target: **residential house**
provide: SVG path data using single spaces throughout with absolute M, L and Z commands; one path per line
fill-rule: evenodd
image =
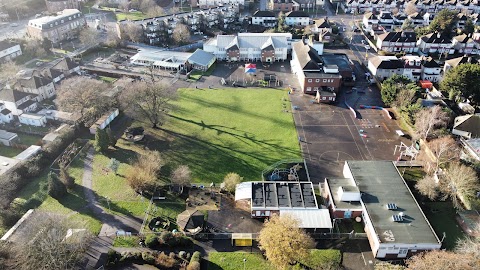
M 381 34 L 377 36 L 376 45 L 378 49 L 383 51 L 390 52 L 403 52 L 410 53 L 417 52 L 418 48 L 416 46 L 416 34 L 413 32 L 402 31 L 400 32 L 390 32 Z
M 440 82 L 442 69 L 440 65 L 431 57 L 428 57 L 423 60 L 422 65 L 422 71 L 421 80 L 428 80 L 428 81 L 437 83 Z
M 402 13 L 401 13 L 400 12 L 395 15 L 393 15 L 393 17 L 394 25 L 398 26 L 402 26 L 406 19 L 408 19 L 408 16 L 406 14 Z
M 371 12 L 366 12 L 368 13 L 365 13 L 362 20 L 363 26 L 366 31 L 370 31 L 374 28 L 376 28 L 379 24 L 379 19 L 376 15 Z
M 453 54 L 454 50 L 451 38 L 444 34 L 436 32 L 423 36 L 417 41 L 417 45 L 420 51 L 427 54 L 433 53 L 448 54 Z
M 102 130 L 106 128 L 119 114 L 119 110 L 117 108 L 113 108 L 113 109 L 106 113 L 95 122 L 89 129 L 90 133 L 92 134 L 96 134 L 96 132 L 97 128 Z
M 316 7 L 316 0 L 293 0 L 294 6 L 294 10 L 309 11 L 309 10 L 314 11 Z
M 356 187 L 361 195 L 359 202 L 362 208 L 362 218 L 366 234 L 374 257 L 380 259 L 400 259 L 407 258 L 419 253 L 431 250 L 439 250 L 442 244 L 402 176 L 392 161 L 346 161 L 343 170 L 343 177 L 350 180 L 345 186 L 347 193 L 346 199 L 358 199 L 358 194 L 352 186 Z M 340 201 L 338 207 L 344 208 L 349 206 Z M 334 199 L 328 203 L 335 203 Z
M 471 54 L 477 54 L 479 53 L 476 47 L 476 42 L 469 36 L 471 35 L 464 34 L 456 36 L 452 39 L 453 46 L 456 52 L 462 54 L 470 55 Z
M 460 29 L 464 29 L 467 21 L 469 18 L 470 17 L 466 14 L 462 12 L 461 12 L 457 14 L 457 26 L 456 28 Z
M 11 146 L 14 144 L 19 142 L 20 140 L 20 139 L 16 133 L 9 132 L 5 130 L 1 130 L 0 128 L 0 143 L 3 145 L 7 146 Z
M 284 61 L 287 59 L 287 55 L 291 47 L 292 34 L 288 33 L 239 33 L 236 35 L 220 35 L 204 43 L 203 50 L 212 53 L 217 59 L 236 62 L 237 61 L 256 61 L 267 62 Z
M 65 57 L 59 61 L 50 68 L 52 68 L 60 71 L 65 75 L 63 76 L 67 77 L 75 73 L 75 74 L 80 75 L 80 64 L 76 62 L 71 58 L 67 57 Z
M 407 55 L 400 58 L 403 63 L 403 70 L 402 75 L 415 82 L 419 81 L 421 79 L 422 67 L 422 58 L 418 56 L 412 55 Z
M 20 45 L 6 40 L 1 40 L 0 43 L 0 64 L 7 61 L 10 61 L 19 56 L 22 55 L 22 51 Z
M 456 67 L 459 65 L 467 63 L 476 64 L 478 64 L 478 61 L 471 57 L 466 56 L 462 56 L 462 57 L 455 58 L 447 60 L 444 65 L 443 72 L 445 74 L 451 69 Z
M 198 2 L 197 6 L 198 6 L 201 8 L 213 8 L 221 6 L 236 4 L 237 5 L 244 6 L 245 4 L 245 0 L 198 0 Z
M 255 25 L 259 25 L 267 27 L 275 27 L 277 23 L 277 18 L 276 18 L 274 13 L 270 11 L 257 11 L 252 15 L 252 19 L 251 24 Z
M 16 90 L 28 93 L 32 93 L 37 95 L 37 100 L 40 101 L 53 97 L 56 93 L 53 80 L 46 77 L 37 75 L 33 75 L 32 77 L 18 79 L 16 84 L 13 86 Z
M 475 139 L 480 138 L 480 114 L 471 114 L 469 115 L 465 115 L 456 117 L 454 121 L 453 129 L 452 130 L 452 134 L 459 136 L 460 136 L 465 139 Z
M 206 52 L 200 49 L 198 49 L 189 57 L 188 58 L 186 64 L 189 68 L 202 71 L 206 71 L 215 63 L 216 59 L 214 55 L 212 53 Z
M 285 24 L 291 26 L 305 26 L 310 24 L 310 19 L 309 15 L 305 12 L 301 11 L 290 11 L 285 14 Z
M 60 12 L 66 9 L 75 9 L 79 10 L 81 9 L 80 2 L 79 0 L 45 0 L 46 6 L 49 13 L 55 13 Z
M 341 85 L 342 77 L 339 73 L 338 66 L 332 65 L 324 65 L 324 62 L 315 49 L 302 41 L 292 43 L 292 56 L 291 65 L 292 73 L 296 74 L 303 93 L 310 94 L 317 94 L 317 92 L 327 91 L 331 93 L 338 91 Z M 325 102 L 331 102 L 335 101 L 335 96 L 329 96 L 330 100 L 322 100 Z
M 47 68 L 41 71 L 41 76 L 45 77 L 52 81 L 54 82 L 52 83 L 58 83 L 63 79 L 65 78 L 65 74 L 60 70 L 53 68 Z
M 426 26 L 425 25 L 425 20 L 423 15 L 419 12 L 416 12 L 409 15 L 408 14 L 408 19 L 411 21 L 415 28 L 420 27 Z
M 0 102 L 0 124 L 6 123 L 10 123 L 13 119 L 13 115 L 11 111 L 10 110 L 6 108 L 5 104 L 2 102 Z M 2 91 L 1 89 L 0 91 Z
M 20 123 L 23 124 L 27 125 L 40 127 L 40 126 L 44 127 L 45 126 L 47 122 L 47 118 L 43 115 L 34 114 L 30 113 L 23 113 L 18 116 L 18 118 Z
M 281 12 L 279 11 L 285 12 L 292 11 L 293 9 L 293 0 L 269 0 L 269 2 L 267 8 L 269 10 L 276 12 Z
M 378 14 L 379 25 L 380 25 L 387 31 L 392 31 L 394 27 L 394 20 L 392 15 L 390 11 L 381 11 L 379 15 Z
M 312 33 L 329 32 L 331 33 L 332 31 L 332 27 L 327 17 L 315 20 L 314 21 L 314 22 L 310 29 Z
M 23 113 L 36 111 L 38 103 L 37 102 L 37 95 L 35 94 L 22 92 L 8 88 L 3 88 L 5 89 L 0 90 L 0 102 L 4 104 L 5 108 L 9 110 L 12 114 L 17 116 Z
M 403 75 L 403 68 L 404 66 L 401 60 L 394 56 L 377 56 L 369 58 L 368 63 L 368 69 L 372 75 L 376 77 L 380 82 L 390 77 L 395 74 L 399 75 Z
M 81 29 L 85 27 L 86 21 L 83 13 L 76 9 L 66 9 L 55 16 L 47 16 L 30 20 L 27 26 L 27 34 L 32 38 L 43 40 L 45 38 L 55 43 L 65 40 L 69 40 L 75 37 Z

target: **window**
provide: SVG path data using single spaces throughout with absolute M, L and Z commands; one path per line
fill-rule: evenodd
M 312 82 L 312 79 L 308 79 L 308 82 Z
M 315 82 L 320 82 L 320 80 L 318 79 L 316 79 Z
M 326 83 L 327 81 L 327 79 L 323 79 L 323 83 Z
M 306 91 L 311 91 L 311 87 L 307 87 Z

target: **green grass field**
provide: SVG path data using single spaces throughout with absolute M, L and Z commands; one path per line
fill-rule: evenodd
M 131 12 L 127 13 L 119 12 L 115 13 L 115 14 L 117 21 L 126 20 L 141 20 L 149 17 L 145 14 L 139 11 L 135 11 L 137 12 Z
M 170 169 L 181 164 L 189 165 L 194 181 L 199 183 L 222 182 L 225 175 L 230 172 L 235 172 L 241 175 L 245 181 L 261 180 L 261 170 L 268 166 L 285 159 L 301 157 L 292 115 L 288 113 L 282 112 L 284 103 L 286 108 L 290 108 L 288 99 L 286 91 L 273 89 L 254 89 L 210 90 L 180 89 L 179 96 L 171 115 L 166 124 L 160 129 L 147 129 L 147 133 L 152 135 L 153 139 L 146 143 L 148 148 L 158 150 L 166 160 Z
M 2 144 L 0 144 L 0 156 L 8 157 L 12 158 L 14 157 L 23 151 L 22 149 L 6 146 L 5 146 Z
M 241 270 L 245 269 L 254 270 L 274 270 L 275 268 L 270 263 L 265 260 L 261 254 L 257 253 L 233 252 L 210 252 L 208 258 L 209 263 L 207 270 Z M 244 266 L 244 259 L 246 259 Z

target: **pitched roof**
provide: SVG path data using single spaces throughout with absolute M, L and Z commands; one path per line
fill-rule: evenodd
M 270 11 L 264 11 L 258 10 L 251 16 L 254 17 L 276 17 L 274 13 Z
M 66 57 L 67 58 L 64 58 L 52 67 L 56 69 L 65 71 L 70 70 L 79 66 L 79 65 L 70 58 Z
M 215 58 L 216 57 L 212 54 L 208 52 L 206 52 L 201 49 L 197 49 L 188 59 L 188 63 L 189 62 L 193 64 L 196 64 L 204 66 L 207 66 L 211 61 L 211 60 Z
M 238 36 L 232 35 L 218 35 L 216 39 L 217 43 L 217 47 L 222 48 L 231 48 L 235 46 L 239 48 L 261 48 L 271 39 L 272 44 L 276 48 L 287 48 L 288 46 L 287 37 L 284 35 L 271 35 L 270 33 L 258 34 L 252 34 L 248 33 L 240 34 L 239 32 Z
M 393 56 L 376 56 L 371 58 L 370 58 L 369 62 L 371 62 L 373 66 L 377 68 L 378 69 L 393 69 L 402 68 L 403 66 L 402 62 L 397 57 Z
M 17 80 L 17 81 L 23 89 L 24 88 L 30 88 L 37 89 L 41 87 L 49 84 L 52 83 L 52 80 L 46 77 L 34 75 L 34 76 L 27 78 L 22 78 Z
M 323 19 L 314 20 L 315 26 L 318 28 L 331 28 L 331 26 L 328 20 L 329 19 L 321 18 Z
M 446 35 L 442 33 L 437 32 L 435 33 L 431 33 L 421 37 L 422 40 L 427 43 L 440 44 L 450 44 L 451 42 L 451 38 L 450 38 Z
M 423 66 L 429 68 L 436 68 L 441 67 L 433 58 L 429 57 L 428 58 L 427 57 L 423 63 Z
M 452 67 L 455 67 L 461 64 L 470 63 L 474 64 L 478 63 L 478 61 L 471 57 L 461 56 L 463 57 L 454 58 L 446 61 L 445 63 Z
M 288 17 L 309 17 L 309 16 L 306 12 L 302 11 L 292 11 L 285 13 L 285 16 Z
M 461 43 L 474 42 L 473 40 L 470 36 L 466 34 L 462 34 L 462 35 L 455 36 L 454 39 Z
M 17 45 L 19 44 L 17 43 L 12 42 L 5 40 L 0 40 L 0 51 L 2 51 L 6 49 L 8 49 Z
M 60 70 L 52 68 L 47 68 L 43 70 L 42 71 L 42 75 L 50 79 L 56 78 L 62 75 L 63 74 Z
M 384 33 L 378 36 L 378 40 L 379 39 L 383 41 L 396 42 L 416 42 L 416 34 L 413 32 L 408 32 L 403 31 L 399 32 L 390 32 Z
M 457 130 L 465 131 L 471 133 L 471 138 L 479 138 L 480 136 L 480 115 L 474 114 L 476 115 L 467 115 L 456 117 L 455 119 L 453 128 Z
M 27 93 L 11 89 L 2 89 L 4 90 L 0 90 L 0 101 L 15 102 L 27 96 L 33 95 L 35 94 Z
M 320 67 L 318 63 L 322 62 L 316 50 L 305 44 L 301 41 L 297 42 L 296 42 L 292 44 L 293 50 L 294 50 L 300 65 L 301 66 L 303 70 L 320 70 Z

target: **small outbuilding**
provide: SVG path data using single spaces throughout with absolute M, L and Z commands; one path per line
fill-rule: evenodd
M 192 69 L 194 69 L 202 71 L 206 71 L 215 63 L 216 59 L 216 57 L 211 53 L 205 51 L 201 49 L 197 49 L 187 60 L 187 66 Z
M 4 130 L 0 130 L 0 143 L 6 146 L 11 146 L 18 141 L 19 141 L 19 138 L 17 134 L 15 133 L 9 132 Z
M 32 145 L 26 149 L 16 156 L 15 155 L 15 159 L 20 160 L 27 160 L 39 153 L 41 151 L 41 147 L 42 146 Z
M 89 128 L 91 134 L 96 134 L 96 132 L 97 128 L 104 129 L 119 115 L 119 110 L 116 108 L 106 113 L 99 119 Z

